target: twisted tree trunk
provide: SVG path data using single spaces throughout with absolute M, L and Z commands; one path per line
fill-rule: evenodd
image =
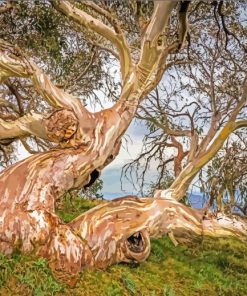
M 47 258 L 54 274 L 57 278 L 65 281 L 71 285 L 75 283 L 78 272 L 82 271 L 85 267 L 104 268 L 112 264 L 120 262 L 139 262 L 144 260 L 148 257 L 150 250 L 150 237 L 155 237 L 167 234 L 175 244 L 189 240 L 196 236 L 234 236 L 246 241 L 247 235 L 247 222 L 238 217 L 228 218 L 224 216 L 215 217 L 211 214 L 204 215 L 203 210 L 197 210 L 189 208 L 170 198 L 148 198 L 142 199 L 132 196 L 124 197 L 96 207 L 83 214 L 68 224 L 64 224 L 54 213 L 55 198 L 62 186 L 49 186 L 45 180 L 54 178 L 52 173 L 46 175 L 47 171 L 42 167 L 43 161 L 51 161 L 46 154 L 38 157 L 40 162 L 36 162 L 37 158 L 33 157 L 8 169 L 8 178 L 5 173 L 0 176 L 1 200 L 0 212 L 1 216 L 0 227 L 0 251 L 6 254 L 11 254 L 14 250 L 18 250 L 25 254 L 32 253 Z M 69 175 L 64 175 L 62 170 L 59 179 L 57 173 L 54 180 L 64 183 L 66 187 L 72 179 Z M 69 165 L 69 157 L 65 157 L 61 160 L 59 152 L 53 166 L 57 167 L 59 163 Z M 38 178 L 33 166 L 34 162 L 40 169 Z M 37 180 L 43 175 L 42 184 Z M 31 181 L 27 183 L 26 179 L 30 177 Z M 13 180 L 18 176 L 19 181 Z M 11 183 L 13 187 L 7 186 Z
M 28 114 L 14 122 L 0 121 L 0 141 L 30 135 L 34 135 L 59 144 L 48 152 L 38 154 L 9 167 L 0 174 L 0 251 L 6 254 L 12 254 L 16 249 L 24 253 L 32 253 L 47 258 L 55 275 L 73 285 L 78 273 L 86 267 L 97 267 L 104 268 L 113 263 L 146 260 L 150 250 L 150 237 L 160 235 L 168 234 L 175 244 L 196 235 L 231 235 L 246 239 L 246 222 L 238 218 L 229 219 L 224 218 L 204 217 L 203 212 L 187 208 L 173 199 L 161 199 L 168 196 L 163 192 L 158 199 L 139 199 L 135 197 L 126 197 L 98 207 L 84 214 L 68 224 L 63 223 L 55 213 L 56 200 L 68 190 L 85 186 L 93 181 L 101 169 L 111 162 L 118 153 L 122 136 L 130 124 L 139 103 L 159 82 L 165 70 L 167 56 L 182 47 L 187 31 L 187 24 L 179 18 L 179 40 L 172 42 L 167 40 L 165 32 L 171 12 L 176 5 L 176 1 L 155 1 L 153 14 L 141 40 L 141 50 L 139 62 L 133 63 L 129 46 L 121 27 L 115 19 L 112 25 L 113 29 L 73 5 L 69 0 L 51 1 L 56 9 L 60 11 L 78 24 L 96 32 L 112 43 L 118 51 L 121 68 L 123 88 L 118 102 L 111 108 L 95 113 L 89 112 L 82 104 L 80 100 L 56 87 L 34 62 L 27 59 L 19 50 L 0 40 L 0 83 L 11 77 L 19 77 L 31 80 L 35 89 L 55 110 L 49 115 Z M 101 14 L 111 22 L 109 12 L 100 9 Z

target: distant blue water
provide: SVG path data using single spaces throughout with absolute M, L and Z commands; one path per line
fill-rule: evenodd
M 198 193 L 190 193 L 188 194 L 189 198 L 189 201 L 192 207 L 195 208 L 200 208 L 204 207 L 205 203 L 205 202 L 203 198 L 202 194 Z M 112 200 L 116 198 L 121 197 L 128 195 L 136 195 L 136 194 L 131 192 L 119 193 L 114 193 L 104 192 L 103 195 L 104 199 L 108 200 Z

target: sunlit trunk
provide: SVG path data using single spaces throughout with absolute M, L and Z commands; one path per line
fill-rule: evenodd
M 214 236 L 233 236 L 246 239 L 246 222 L 238 218 L 215 217 L 211 216 L 204 217 L 203 211 L 191 209 L 172 199 L 156 199 L 152 198 L 140 199 L 136 197 L 126 197 L 99 206 L 87 212 L 68 224 L 64 224 L 55 214 L 55 207 L 56 199 L 69 188 L 85 184 L 82 177 L 88 175 L 94 162 L 100 164 L 96 154 L 94 160 L 91 153 L 90 164 L 86 160 L 88 155 L 82 150 L 69 149 L 57 150 L 31 157 L 6 169 L 0 176 L 0 213 L 1 217 L 0 224 L 0 251 L 6 254 L 12 254 L 15 249 L 27 254 L 32 253 L 47 258 L 55 276 L 60 279 L 72 285 L 74 284 L 78 273 L 86 267 L 99 268 L 105 268 L 112 264 L 120 262 L 139 262 L 144 260 L 148 257 L 150 250 L 150 237 L 155 237 L 163 235 L 168 235 L 174 243 L 187 241 L 197 236 L 201 237 L 205 235 Z
M 186 194 L 191 183 L 194 178 L 199 171 L 200 170 L 196 168 L 193 163 L 189 163 L 180 173 L 175 179 L 170 188 L 172 191 L 172 195 L 174 199 L 179 200 L 183 198 Z
M 172 11 L 176 6 L 177 1 L 155 1 L 154 10 L 146 29 L 141 39 L 141 50 L 139 60 L 133 61 L 128 43 L 120 24 L 116 19 L 110 27 L 100 20 L 106 17 L 111 18 L 108 11 L 103 12 L 102 18 L 96 19 L 91 15 L 75 6 L 68 1 L 52 1 L 55 8 L 67 16 L 78 25 L 91 30 L 107 39 L 116 50 L 121 67 L 122 83 L 122 92 L 118 101 L 111 108 L 94 113 L 89 112 L 82 104 L 79 98 L 67 93 L 55 86 L 39 67 L 18 49 L 0 39 L 0 83 L 11 77 L 30 79 L 35 89 L 54 110 L 49 117 L 36 115 L 24 116 L 14 122 L 1 121 L 0 140 L 34 135 L 59 144 L 48 152 L 38 154 L 9 167 L 0 174 L 0 251 L 6 254 L 11 254 L 16 250 L 26 254 L 33 253 L 48 259 L 53 272 L 57 277 L 73 285 L 79 272 L 86 267 L 103 268 L 118 262 L 142 261 L 148 257 L 150 250 L 150 237 L 168 235 L 175 244 L 191 239 L 196 236 L 234 236 L 246 240 L 246 222 L 238 218 L 215 217 L 209 214 L 206 218 L 203 211 L 193 210 L 166 196 L 159 198 L 140 199 L 135 197 L 127 197 L 101 205 L 87 212 L 68 224 L 63 223 L 55 213 L 56 200 L 69 190 L 82 187 L 92 183 L 101 170 L 118 154 L 122 136 L 133 119 L 137 106 L 144 97 L 157 86 L 164 73 L 168 56 L 181 48 L 187 32 L 187 24 L 178 19 L 178 29 L 179 39 L 171 43 L 165 34 Z M 191 162 L 181 171 L 171 187 L 174 197 L 179 200 L 185 193 L 189 185 L 201 167 L 210 160 L 237 125 L 233 121 L 223 129 L 208 155 L 203 155 L 199 163 Z M 240 110 L 245 102 L 243 98 L 236 112 Z

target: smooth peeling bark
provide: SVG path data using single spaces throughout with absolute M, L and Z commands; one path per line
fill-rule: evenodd
M 221 148 L 226 140 L 232 132 L 239 128 L 246 127 L 246 120 L 241 121 L 237 121 L 229 120 L 216 137 L 209 147 L 205 152 L 201 152 L 200 149 L 194 159 L 191 160 L 183 169 L 172 184 L 170 188 L 173 192 L 172 197 L 178 200 L 182 199 L 185 195 L 192 181 L 197 174 L 203 166 L 207 164 L 218 152 Z M 242 105 L 244 105 L 246 98 L 246 94 L 245 92 L 242 101 Z M 238 114 L 236 111 L 236 116 Z
M 99 171 L 105 166 L 112 161 L 119 151 L 122 135 L 127 128 L 134 113 L 135 107 L 126 108 L 117 103 L 114 107 L 94 114 L 89 115 L 91 130 L 84 136 L 79 127 L 69 141 L 73 147 L 65 148 L 58 147 L 44 153 L 40 153 L 7 168 L 0 175 L 0 250 L 6 254 L 11 254 L 16 248 L 24 253 L 34 252 L 39 255 L 49 259 L 52 268 L 57 276 L 62 278 L 67 274 L 72 276 L 69 281 L 73 284 L 73 276 L 82 270 L 82 266 L 89 266 L 94 265 L 94 259 L 86 242 L 73 233 L 70 227 L 64 225 L 54 213 L 56 200 L 60 198 L 64 193 L 71 189 L 80 188 L 88 184 L 94 171 Z
M 6 139 L 13 139 L 25 137 L 32 135 L 56 143 L 60 143 L 62 146 L 67 145 L 71 145 L 70 140 L 75 133 L 77 132 L 79 123 L 78 119 L 72 111 L 65 109 L 61 109 L 53 112 L 51 114 L 43 115 L 37 113 L 33 113 L 27 114 L 13 121 L 7 121 L 0 119 L 0 141 Z
M 42 200 L 37 201 L 33 200 L 32 209 L 20 201 L 18 207 L 5 200 L 5 205 L 0 207 L 1 213 L 0 234 L 1 232 L 0 247 L 2 253 L 10 254 L 16 249 L 26 254 L 31 253 L 47 258 L 54 274 L 59 279 L 65 281 L 71 285 L 75 283 L 78 272 L 83 271 L 86 267 L 103 269 L 118 262 L 140 262 L 146 259 L 150 252 L 150 237 L 158 237 L 164 235 L 168 235 L 174 243 L 189 241 L 197 237 L 202 238 L 206 236 L 219 237 L 232 236 L 243 240 L 247 240 L 247 222 L 238 217 L 228 218 L 222 215 L 217 217 L 209 213 L 206 217 L 203 210 L 197 210 L 189 208 L 170 198 L 166 199 L 159 199 L 149 198 L 141 199 L 134 196 L 127 196 L 98 206 L 83 214 L 68 224 L 62 223 L 52 210 L 54 201 L 51 196 L 45 209 L 42 204 Z
M 96 207 L 83 214 L 68 224 L 73 230 L 80 234 L 82 238 L 88 241 L 94 255 L 95 256 L 105 248 L 104 254 L 107 254 L 107 248 L 105 242 L 106 236 L 110 241 L 112 237 L 122 236 L 125 231 L 128 237 L 132 231 L 137 232 L 146 229 L 150 237 L 157 237 L 171 233 L 177 240 L 181 242 L 189 240 L 193 237 L 201 236 L 205 235 L 214 237 L 229 236 L 237 237 L 243 240 L 247 240 L 247 224 L 246 220 L 239 217 L 234 217 L 231 219 L 221 214 L 218 215 L 208 212 L 205 217 L 205 211 L 202 209 L 199 210 L 190 208 L 173 199 L 167 195 L 167 198 L 139 198 L 135 196 L 126 196 Z M 110 232 L 106 235 L 105 231 Z M 100 242 L 104 241 L 104 245 Z
M 33 199 L 37 200 L 41 199 L 45 208 L 53 209 L 49 202 L 48 194 L 55 200 L 67 191 L 71 189 L 80 188 L 89 182 L 91 173 L 96 169 L 100 170 L 107 164 L 112 161 L 118 152 L 122 135 L 127 128 L 130 122 L 129 117 L 134 116 L 132 111 L 123 109 L 120 104 L 119 106 L 90 115 L 90 120 L 92 128 L 88 142 L 84 141 L 84 137 L 80 133 L 80 129 L 75 133 L 69 141 L 76 144 L 72 147 L 61 149 L 63 148 L 59 147 L 47 152 L 38 154 L 9 167 L 1 173 L 0 178 L 1 185 L 0 190 L 2 199 L 6 194 L 6 200 L 13 204 L 23 201 L 26 205 L 33 204 Z M 8 194 L 12 191 L 11 184 L 15 184 L 13 194 Z
M 117 236 L 117 241 L 111 241 L 105 225 L 103 237 L 106 242 L 104 248 L 96 252 L 91 243 L 84 239 L 70 226 L 64 225 L 54 213 L 56 200 L 60 198 L 64 193 L 71 189 L 80 188 L 88 184 L 94 171 L 99 171 L 115 158 L 119 151 L 122 136 L 128 127 L 135 113 L 139 101 L 142 97 L 143 91 L 137 87 L 136 77 L 132 75 L 127 80 L 119 101 L 111 108 L 95 113 L 88 112 L 72 100 L 71 110 L 65 112 L 73 112 L 72 119 L 76 118 L 78 122 L 72 120 L 72 134 L 63 131 L 63 127 L 58 130 L 59 134 L 57 136 L 58 119 L 63 118 L 60 110 L 54 112 L 48 122 L 46 131 L 50 140 L 59 140 L 60 146 L 48 152 L 35 155 L 10 167 L 0 174 L 0 213 L 1 217 L 0 230 L 0 250 L 6 254 L 11 254 L 16 248 L 23 253 L 34 253 L 47 258 L 54 273 L 57 277 L 73 284 L 78 272 L 82 271 L 84 267 L 93 266 L 103 268 L 114 263 L 124 261 L 140 261 L 146 259 L 150 250 L 149 237 L 145 226 L 125 230 Z M 65 108 L 69 101 L 67 95 L 56 88 L 50 83 L 49 79 L 40 72 L 36 71 L 33 79 L 40 93 L 44 95 L 47 101 L 59 105 L 65 95 Z M 68 120 L 60 120 L 66 124 L 66 129 L 70 129 L 67 125 Z M 66 139 L 67 134 L 72 137 Z M 10 67 L 15 67 L 13 62 Z M 91 239 L 95 241 L 95 236 Z
M 164 71 L 167 56 L 177 48 L 177 41 L 169 47 L 163 36 L 171 12 L 177 3 L 173 1 L 156 1 L 155 9 L 143 38 L 139 63 L 133 64 L 126 39 L 100 21 L 77 9 L 68 1 L 56 1 L 54 5 L 74 21 L 104 37 L 115 46 L 119 54 L 123 84 L 123 90 L 117 103 L 111 108 L 95 113 L 88 112 L 79 99 L 56 87 L 44 73 L 32 62 L 4 42 L 0 42 L 0 82 L 10 77 L 19 77 L 31 80 L 35 89 L 52 107 L 61 109 L 54 112 L 47 123 L 46 134 L 51 141 L 58 141 L 60 145 L 48 152 L 37 154 L 8 168 L 0 174 L 0 250 L 6 254 L 11 254 L 16 248 L 23 253 L 32 253 L 47 258 L 53 271 L 56 276 L 73 284 L 77 273 L 87 267 L 104 268 L 114 263 L 134 261 L 139 262 L 146 259 L 150 250 L 149 236 L 168 234 L 174 242 L 205 234 L 214 236 L 231 235 L 245 239 L 245 223 L 239 220 L 232 223 L 224 218 L 220 221 L 211 217 L 204 223 L 202 212 L 187 208 L 174 200 L 126 198 L 115 201 L 90 211 L 66 225 L 55 214 L 56 200 L 69 190 L 83 187 L 89 183 L 93 172 L 98 172 L 114 159 L 118 153 L 122 137 L 134 117 L 137 106 L 147 93 L 155 87 L 161 78 Z
M 134 116 L 138 104 L 143 95 L 144 86 L 138 90 L 137 76 L 133 75 L 128 76 L 119 101 L 111 108 L 95 113 L 88 112 L 77 99 L 61 91 L 52 84 L 47 76 L 42 73 L 35 65 L 31 64 L 31 74 L 26 69 L 26 64 L 20 60 L 16 60 L 13 56 L 9 58 L 2 55 L 1 65 L 8 73 L 8 77 L 14 76 L 27 77 L 31 78 L 37 90 L 53 107 L 68 108 L 67 113 L 72 112 L 77 120 L 76 124 L 72 122 L 72 134 L 63 131 L 63 126 L 58 132 L 63 136 L 57 135 L 57 120 L 63 117 L 58 115 L 61 110 L 56 111 L 52 114 L 51 123 L 46 124 L 50 140 L 62 139 L 60 146 L 48 152 L 35 155 L 10 167 L 0 174 L 0 188 L 1 240 L 1 250 L 6 254 L 11 254 L 15 248 L 24 253 L 34 252 L 48 259 L 55 274 L 60 278 L 66 279 L 66 275 L 70 275 L 68 281 L 73 284 L 75 275 L 86 266 L 96 266 L 103 267 L 115 262 L 134 260 L 144 260 L 148 255 L 150 248 L 146 230 L 137 233 L 135 237 L 126 243 L 127 236 L 131 237 L 135 232 L 124 232 L 117 248 L 113 243 L 106 262 L 98 257 L 94 257 L 87 241 L 83 240 L 69 227 L 63 224 L 54 213 L 56 200 L 68 190 L 82 187 L 90 182 L 91 175 L 95 170 L 99 171 L 115 158 L 118 153 L 122 137 Z M 135 244 L 135 240 L 141 241 L 143 245 Z M 64 120 L 67 129 L 71 130 L 67 125 L 67 120 Z M 72 137 L 66 139 L 67 134 Z
M 16 138 L 30 135 L 31 134 L 35 135 L 42 138 L 48 139 L 44 128 L 43 121 L 44 117 L 42 115 L 38 114 L 28 114 L 15 120 L 10 122 L 0 119 L 0 139 Z

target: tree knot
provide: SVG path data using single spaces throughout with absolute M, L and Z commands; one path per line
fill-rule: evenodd
M 75 134 L 77 130 L 78 126 L 78 120 L 73 111 L 72 111 L 65 109 L 59 109 L 61 110 L 54 111 L 46 120 L 46 127 L 47 135 L 48 137 L 51 141 L 60 143 L 64 142 L 68 142 Z

